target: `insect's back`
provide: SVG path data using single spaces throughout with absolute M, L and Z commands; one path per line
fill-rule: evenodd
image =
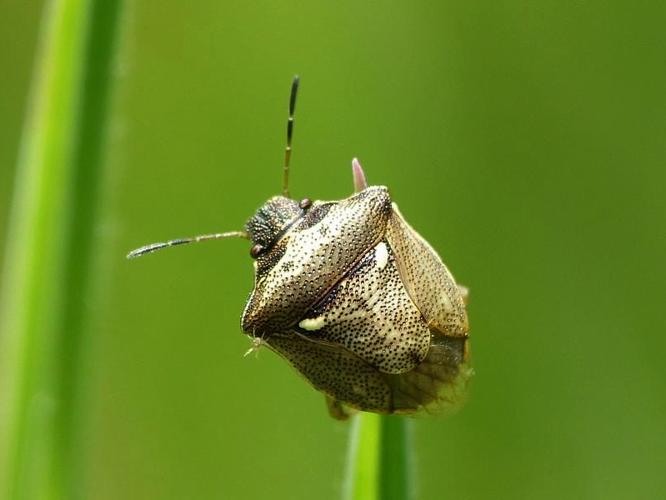
M 282 331 L 293 326 L 299 322 L 308 308 L 323 297 L 360 259 L 367 251 L 375 246 L 385 234 L 387 222 L 391 212 L 391 204 L 387 189 L 383 187 L 371 187 L 347 199 L 334 202 L 315 202 L 312 206 L 293 214 L 293 218 L 284 224 L 283 228 L 275 227 L 272 236 L 272 241 L 266 241 L 266 251 L 256 259 L 255 287 L 242 316 L 242 330 L 256 336 Z M 258 224 L 257 217 L 263 208 L 247 222 L 246 229 L 254 241 Z M 283 197 L 275 197 L 270 203 Z M 260 223 L 266 218 L 262 216 Z
M 280 232 L 276 229 L 267 251 L 257 258 L 255 288 L 242 318 L 243 330 L 256 337 L 261 336 L 271 348 L 283 356 L 317 388 L 336 400 L 358 409 L 387 413 L 409 413 L 453 399 L 470 373 L 465 364 L 467 357 L 467 319 L 461 295 L 455 281 L 432 248 L 404 221 L 384 187 L 370 187 L 340 202 L 317 202 L 301 213 L 294 213 Z M 251 235 L 256 215 L 246 226 Z

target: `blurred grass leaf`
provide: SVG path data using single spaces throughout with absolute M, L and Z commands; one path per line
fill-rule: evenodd
M 4 266 L 0 312 L 0 431 L 0 498 L 73 498 L 76 464 L 77 399 L 82 396 L 78 370 L 80 366 L 85 316 L 82 300 L 89 288 L 87 275 L 92 257 L 92 238 L 106 124 L 106 109 L 111 86 L 111 66 L 120 1 L 52 0 L 45 5 L 27 118 L 19 156 Z

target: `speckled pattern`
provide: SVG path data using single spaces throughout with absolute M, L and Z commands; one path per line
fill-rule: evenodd
M 288 333 L 273 335 L 268 342 L 269 347 L 287 360 L 318 390 L 349 406 L 360 410 L 391 414 L 411 414 L 421 411 L 430 412 L 453 411 L 464 401 L 467 383 L 473 371 L 465 363 L 467 338 L 442 337 L 433 344 L 425 359 L 411 371 L 401 374 L 384 374 L 347 350 L 309 341 L 297 335 Z
M 271 336 L 268 345 L 291 363 L 296 369 L 302 373 L 315 388 L 328 394 L 338 400 L 357 408 L 375 411 L 386 411 L 391 408 L 391 389 L 379 371 L 350 352 L 342 348 L 311 342 L 296 335 L 278 335 Z
M 268 252 L 257 259 L 257 274 L 255 278 L 255 288 L 243 314 L 242 321 L 243 331 L 255 335 L 284 330 L 298 323 L 308 309 L 339 281 L 341 277 L 353 267 L 367 251 L 375 246 L 383 237 L 391 210 L 390 199 L 386 187 L 371 187 L 329 207 L 325 217 L 314 224 L 307 215 L 295 223 L 291 228 Z M 319 201 L 308 211 L 316 214 Z
M 380 242 L 375 248 L 368 252 L 358 265 L 330 291 L 322 302 L 306 313 L 305 318 L 319 319 L 322 326 L 314 331 L 305 331 L 304 334 L 317 340 L 342 346 L 385 373 L 401 373 L 413 369 L 427 355 L 431 335 L 426 323 L 406 292 L 397 270 L 393 254 L 384 241 Z M 382 262 L 383 252 L 388 252 L 388 261 Z
M 395 254 L 399 272 L 410 296 L 427 321 L 430 328 L 436 332 L 449 336 L 466 336 L 469 330 L 467 316 L 462 297 L 453 277 L 433 248 L 417 233 L 406 222 L 394 203 L 386 236 L 389 243 Z
M 386 187 L 370 187 L 340 202 L 316 202 L 296 214 L 292 205 L 288 205 L 289 216 L 272 217 L 268 203 L 257 212 L 261 217 L 251 224 L 257 227 L 263 241 L 270 244 L 256 260 L 255 286 L 242 317 L 242 329 L 251 336 L 264 339 L 263 343 L 286 359 L 317 389 L 348 406 L 362 410 L 384 413 L 410 414 L 423 410 L 454 407 L 462 401 L 467 381 L 473 372 L 468 365 L 468 322 L 461 294 L 453 278 L 435 251 L 404 220 L 391 201 Z M 284 218 L 282 226 L 263 223 Z
M 267 201 L 245 224 L 245 229 L 252 239 L 253 243 L 258 244 L 265 248 L 271 247 L 282 231 L 294 220 L 302 214 L 302 212 L 297 201 L 281 196 L 275 196 Z

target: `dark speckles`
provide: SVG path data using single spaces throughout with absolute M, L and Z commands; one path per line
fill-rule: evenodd
M 405 414 L 444 405 L 451 406 L 460 400 L 471 371 L 467 364 L 467 341 L 466 337 L 450 338 L 449 334 L 466 333 L 466 319 L 458 310 L 455 284 L 435 253 L 397 214 L 393 217 L 388 191 L 381 187 L 371 187 L 341 202 L 315 202 L 296 219 L 292 220 L 267 251 L 257 259 L 255 287 L 242 318 L 243 331 L 265 339 L 270 348 L 284 356 L 313 386 L 339 401 L 362 410 Z M 447 300 L 456 306 L 448 308 Z
M 413 413 L 421 409 L 454 408 L 463 401 L 466 384 L 472 372 L 463 362 L 466 339 L 440 337 L 431 347 L 426 357 L 411 371 L 399 374 L 386 374 L 379 371 L 372 365 L 346 349 L 305 340 L 291 331 L 267 337 L 266 344 L 283 356 L 310 381 L 315 388 L 355 408 L 383 413 Z
M 306 214 L 289 229 L 266 254 L 257 259 L 257 272 L 255 289 L 242 318 L 243 331 L 257 333 L 279 331 L 292 327 L 300 321 L 307 309 L 323 297 L 355 263 L 381 240 L 384 235 L 388 218 L 383 207 L 391 205 L 386 187 L 371 187 L 345 200 L 338 202 L 315 202 Z M 277 264 L 281 259 L 293 263 L 287 271 Z
M 268 251 L 264 249 L 261 254 L 260 253 L 256 259 L 257 266 L 256 277 L 257 280 L 261 280 L 283 257 L 286 251 L 286 245 L 282 244 L 279 242 Z
M 427 355 L 431 336 L 427 325 L 406 292 L 398 274 L 392 252 L 387 245 L 388 259 L 384 266 L 377 265 L 377 247 L 370 250 L 364 257 L 319 303 L 306 313 L 305 318 L 323 318 L 323 327 L 307 334 L 312 338 L 343 346 L 383 372 L 388 373 L 402 373 L 415 367 Z
M 271 247 L 279 237 L 282 231 L 293 221 L 301 215 L 301 211 L 298 202 L 281 196 L 277 196 L 270 199 L 261 207 L 257 211 L 248 221 L 245 226 L 246 230 L 255 244 L 259 244 L 265 248 Z
M 457 336 L 467 335 L 468 327 L 466 311 L 459 289 L 452 276 L 437 254 L 404 220 L 396 210 L 390 218 L 386 236 L 397 257 L 399 271 L 410 296 L 430 325 L 446 335 Z
M 306 376 L 314 387 L 351 406 L 370 411 L 387 412 L 392 406 L 392 396 L 390 387 L 384 376 L 369 364 L 347 350 L 305 341 L 300 337 L 293 334 L 271 336 L 267 342 L 272 348 L 281 354 Z
M 304 216 L 295 229 L 302 231 L 311 227 L 323 220 L 330 210 L 338 202 L 318 202 L 314 206 L 311 201 L 308 211 Z
M 294 265 L 293 261 L 286 261 L 281 264 L 281 268 L 283 272 L 290 272 L 294 269 Z

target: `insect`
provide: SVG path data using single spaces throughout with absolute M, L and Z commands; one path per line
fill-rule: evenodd
M 472 371 L 469 365 L 468 320 L 465 307 L 467 290 L 458 285 L 434 249 L 406 222 L 384 186 L 368 186 L 360 163 L 354 158 L 352 168 L 355 191 L 350 197 L 337 201 L 313 201 L 307 198 L 298 200 L 290 198 L 288 186 L 295 108 L 299 79 L 295 76 L 291 89 L 284 162 L 282 195 L 270 198 L 246 223 L 244 230 L 204 235 L 147 245 L 128 253 L 129 259 L 171 246 L 232 237 L 246 238 L 252 242 L 250 253 L 254 260 L 255 284 L 241 318 L 242 329 L 253 341 L 249 354 L 264 345 L 284 358 L 325 396 L 332 416 L 343 419 L 355 410 L 392 414 L 408 414 L 456 405 L 460 400 Z

